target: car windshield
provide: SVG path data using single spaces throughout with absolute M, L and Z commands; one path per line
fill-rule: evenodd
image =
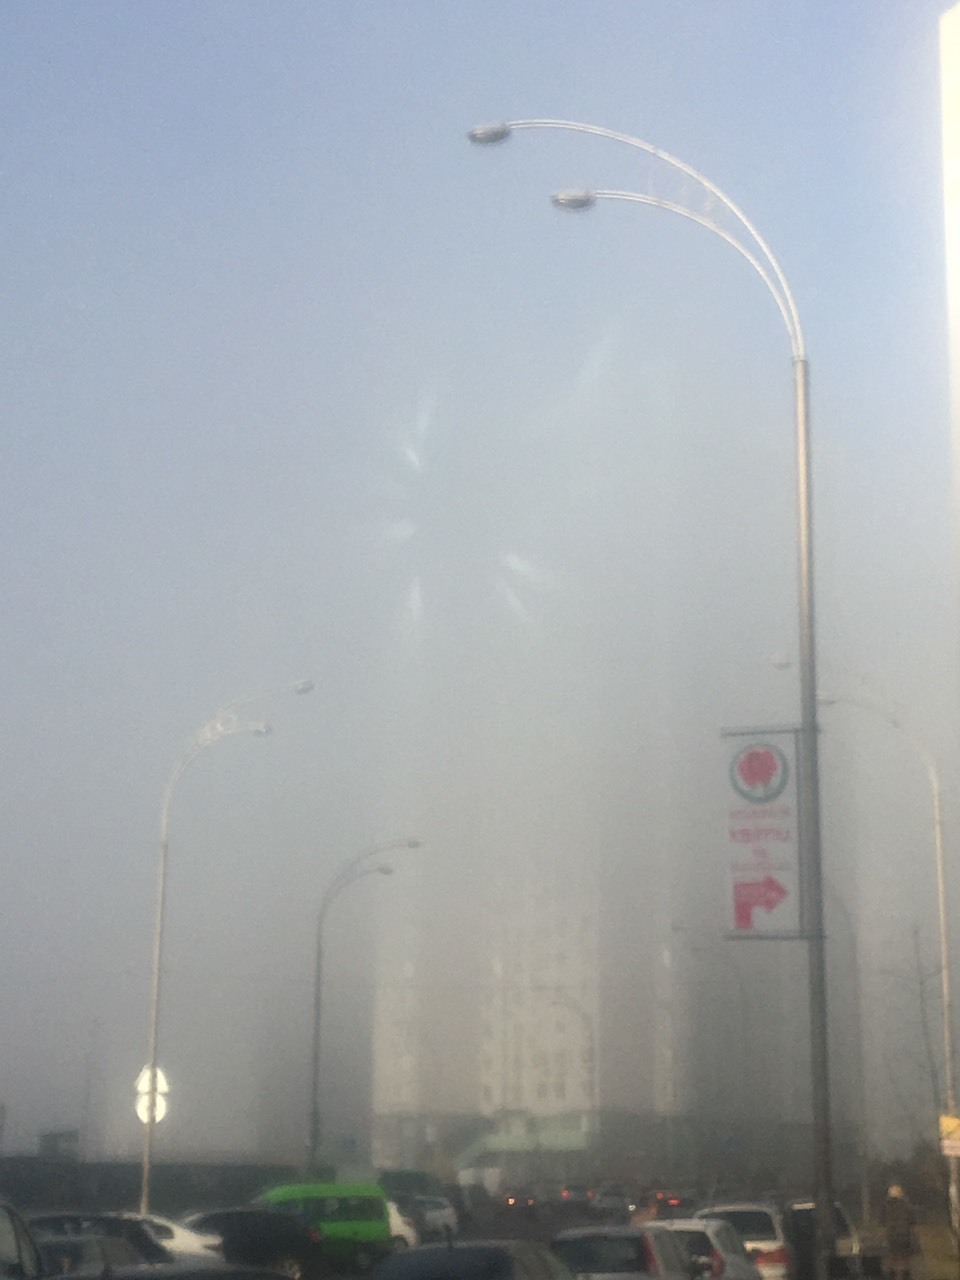
M 774 1219 L 770 1211 L 755 1209 L 730 1209 L 705 1211 L 701 1216 L 726 1221 L 734 1228 L 742 1240 L 777 1240 L 778 1235 Z
M 675 1235 L 679 1237 L 691 1256 L 700 1257 L 710 1256 L 713 1246 L 711 1240 L 705 1231 L 698 1231 L 690 1229 L 675 1230 Z
M 647 1251 L 642 1236 L 617 1236 L 585 1235 L 554 1241 L 551 1247 L 572 1273 L 581 1274 L 645 1273 L 650 1270 Z

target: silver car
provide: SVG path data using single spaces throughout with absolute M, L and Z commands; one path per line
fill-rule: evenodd
M 649 1280 L 652 1276 L 660 1280 L 691 1280 L 690 1263 L 679 1240 L 665 1226 L 651 1224 L 641 1227 L 618 1227 L 614 1226 L 571 1229 L 560 1233 L 551 1243 L 551 1250 L 575 1276 L 597 1280 Z

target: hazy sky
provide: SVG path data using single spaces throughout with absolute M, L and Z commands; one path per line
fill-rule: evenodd
M 473 6 L 450 0 L 35 5 L 8 1 L 0 7 L 3 420 L 3 841 L 0 1098 L 8 1108 L 7 1146 L 29 1147 L 38 1128 L 78 1123 L 85 1076 L 105 1081 L 115 1141 L 136 1141 L 131 1082 L 144 1060 L 155 847 L 162 789 L 183 742 L 225 701 L 312 675 L 316 692 L 263 703 L 274 736 L 221 742 L 196 762 L 178 790 L 173 814 L 166 1069 L 211 1124 L 196 1141 L 225 1147 L 237 1140 L 224 1094 L 249 1091 L 249 1045 L 263 1035 L 264 1008 L 307 1007 L 313 906 L 334 867 L 370 841 L 418 833 L 448 868 L 469 844 L 457 822 L 497 799 L 494 781 L 457 768 L 459 746 L 489 700 L 512 701 L 518 726 L 511 750 L 536 760 L 538 732 L 568 728 L 584 796 L 641 795 L 620 817 L 652 846 L 669 827 L 692 862 L 711 855 L 719 726 L 794 718 L 796 676 L 769 661 L 796 654 L 790 353 L 775 307 L 743 262 L 700 229 L 646 208 L 612 204 L 575 219 L 550 207 L 549 192 L 568 186 L 635 187 L 657 180 L 632 151 L 598 139 L 529 132 L 490 152 L 469 147 L 465 131 L 482 120 L 553 115 L 637 133 L 703 170 L 746 210 L 782 260 L 806 327 L 813 391 L 820 640 L 824 691 L 876 695 L 904 710 L 941 755 L 947 794 L 956 789 L 956 620 L 946 388 L 936 31 L 942 0 L 493 0 Z M 932 878 L 924 779 L 903 740 L 860 711 L 823 713 L 827 865 L 870 941 L 864 966 L 910 975 L 913 924 L 932 934 Z M 345 906 L 331 942 L 331 1018 L 346 1038 L 352 999 L 367 1007 L 370 902 L 390 889 L 369 885 Z M 346 1082 L 336 1102 L 351 1125 L 363 1098 Z M 673 787 L 669 815 L 657 808 L 665 758 Z

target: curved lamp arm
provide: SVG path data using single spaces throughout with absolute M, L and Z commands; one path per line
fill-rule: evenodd
M 423 842 L 416 837 L 385 842 L 368 847 L 347 861 L 335 874 L 326 892 L 327 896 L 332 894 L 337 886 L 352 882 L 355 870 L 370 860 L 385 853 L 421 849 Z
M 387 864 L 380 864 L 372 867 L 359 868 L 352 874 L 335 878 L 322 897 L 317 918 L 318 940 L 321 934 L 329 910 L 338 896 L 351 885 L 365 878 L 376 875 L 388 876 L 393 874 L 393 868 Z
M 505 141 L 515 129 L 555 129 L 603 137 L 626 144 L 657 158 L 695 182 L 723 205 L 745 230 L 760 251 L 779 287 L 780 298 L 778 302 L 786 323 L 794 359 L 805 360 L 805 344 L 797 307 L 784 273 L 768 244 L 745 213 L 715 183 L 688 164 L 670 153 L 633 135 L 581 122 L 544 118 L 515 120 L 476 127 L 469 132 L 469 140 L 482 145 Z M 652 198 L 647 203 L 656 203 Z
M 559 207 L 576 211 L 589 208 L 598 200 L 606 199 L 627 201 L 659 208 L 675 213 L 694 222 L 715 234 L 736 250 L 755 270 L 769 290 L 780 312 L 792 344 L 794 340 L 793 320 L 789 306 L 791 300 L 780 291 L 770 268 L 742 242 L 708 217 L 679 203 L 662 198 L 639 193 L 614 190 L 598 190 L 594 191 L 568 191 L 556 193 L 552 198 L 554 204 Z M 795 358 L 802 359 L 794 351 Z

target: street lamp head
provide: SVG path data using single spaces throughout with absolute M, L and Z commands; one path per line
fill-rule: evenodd
M 306 694 L 314 690 L 315 686 L 315 682 L 311 679 L 305 679 L 295 683 L 292 687 L 292 692 L 297 695 Z
M 471 142 L 480 145 L 489 145 L 503 142 L 510 136 L 511 126 L 504 122 L 477 126 L 469 131 L 468 137 Z
M 576 211 L 582 211 L 592 208 L 596 203 L 597 197 L 594 192 L 585 189 L 560 191 L 552 195 L 551 199 L 556 207 Z
M 377 873 L 384 876 L 390 876 L 395 872 L 391 865 L 381 865 L 376 868 Z

